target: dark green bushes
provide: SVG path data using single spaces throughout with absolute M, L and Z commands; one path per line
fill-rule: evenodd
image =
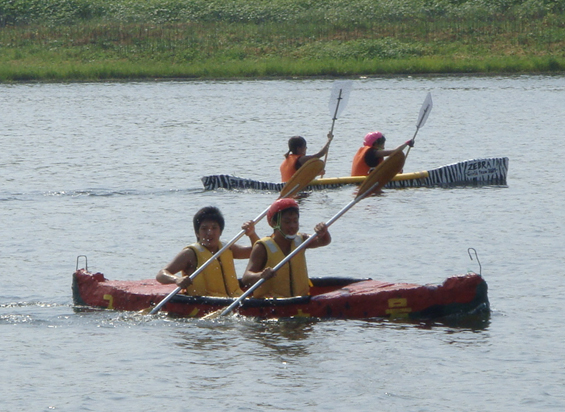
M 562 14 L 565 10 L 565 1 L 561 0 L 324 0 L 183 0 L 1 0 L 0 5 L 0 21 L 3 25 L 38 24 L 69 24 L 84 23 L 91 20 L 103 20 L 116 23 L 163 23 L 212 22 L 241 23 L 292 22 L 296 24 L 314 23 L 319 24 L 365 25 L 369 23 L 406 21 L 427 18 L 468 18 L 501 15 L 508 17 L 543 17 L 550 14 Z
M 462 71 L 466 72 L 527 71 L 559 71 L 564 69 L 565 49 L 565 0 L 238 0 L 0 0 L 0 79 L 55 77 L 83 78 L 115 76 L 119 78 L 154 76 L 212 76 L 333 75 Z

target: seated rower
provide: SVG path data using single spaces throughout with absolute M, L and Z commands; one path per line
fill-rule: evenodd
M 289 150 L 285 155 L 285 159 L 280 166 L 281 178 L 282 183 L 286 183 L 301 166 L 309 160 L 313 158 L 320 158 L 326 154 L 333 137 L 331 132 L 327 134 L 328 140 L 324 147 L 317 153 L 313 155 L 306 155 L 307 147 L 306 140 L 300 136 L 291 137 L 288 142 Z
M 157 281 L 163 284 L 174 284 L 186 290 L 186 295 L 197 296 L 233 297 L 242 295 L 236 274 L 233 259 L 248 259 L 251 253 L 252 246 L 245 247 L 235 244 L 230 247 L 204 269 L 192 282 L 189 277 L 195 270 L 208 260 L 223 247 L 220 237 L 224 228 L 224 219 L 219 209 L 215 207 L 204 207 L 196 213 L 193 219 L 193 224 L 197 242 L 186 247 L 164 268 L 160 270 L 156 277 Z M 250 221 L 243 224 L 242 228 L 250 239 L 251 245 L 259 239 L 255 231 L 254 222 Z M 174 275 L 179 272 L 183 273 L 181 277 Z
M 254 291 L 253 296 L 257 298 L 270 297 L 288 297 L 309 295 L 310 283 L 308 276 L 304 250 L 302 250 L 277 272 L 273 272 L 273 268 L 310 236 L 299 232 L 299 212 L 298 205 L 294 199 L 284 198 L 274 202 L 269 209 L 267 215 L 268 222 L 274 230 L 273 234 L 258 241 L 253 247 L 248 265 L 242 279 L 244 284 L 250 286 L 257 282 L 260 278 L 266 278 L 265 282 Z M 331 243 L 331 236 L 325 223 L 316 224 L 315 230 L 318 235 L 305 249 L 325 246 Z
M 384 157 L 391 155 L 395 150 L 400 148 L 402 150 L 407 146 L 413 147 L 414 143 L 412 139 L 393 150 L 384 150 L 386 138 L 381 132 L 377 131 L 366 134 L 364 138 L 364 145 L 359 149 L 354 157 L 351 172 L 351 176 L 365 176 L 367 175 L 384 160 Z

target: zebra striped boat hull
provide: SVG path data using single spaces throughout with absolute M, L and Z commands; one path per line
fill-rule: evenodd
M 451 164 L 427 171 L 397 175 L 393 180 L 388 183 L 385 188 L 447 187 L 460 186 L 506 185 L 509 158 L 505 157 L 500 158 L 493 158 L 473 159 Z M 230 190 L 237 189 L 248 189 L 274 191 L 281 191 L 285 184 L 260 181 L 228 175 L 211 175 L 202 177 L 202 182 L 206 190 L 226 189 Z M 307 188 L 307 190 L 320 190 L 340 187 L 345 185 L 361 183 L 365 177 L 358 176 L 356 177 L 332 178 L 322 178 L 314 180 Z

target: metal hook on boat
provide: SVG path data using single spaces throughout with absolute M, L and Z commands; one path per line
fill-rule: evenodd
M 76 267 L 76 271 L 78 271 L 79 267 L 79 261 L 81 257 L 84 258 L 85 262 L 85 266 L 84 269 L 88 272 L 87 256 L 85 255 L 79 255 L 77 256 Z
M 473 258 L 471 254 L 471 251 L 473 251 L 475 255 L 475 257 L 479 265 L 479 275 L 482 276 L 482 268 L 478 257 L 478 253 L 477 253 L 476 249 L 472 248 L 468 248 L 468 253 L 471 260 L 473 260 Z

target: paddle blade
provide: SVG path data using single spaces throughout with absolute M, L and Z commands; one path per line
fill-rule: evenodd
M 422 106 L 420 110 L 420 111 L 416 125 L 417 128 L 423 127 L 433 107 L 433 103 L 431 93 L 429 91 Z
M 372 193 L 378 192 L 383 187 L 397 174 L 402 170 L 405 160 L 405 154 L 400 150 L 399 150 L 389 156 L 370 173 L 358 190 L 357 198 L 366 196 Z
M 338 117 L 345 108 L 348 102 L 349 96 L 352 86 L 352 81 L 335 81 L 333 87 L 332 92 L 329 103 L 329 111 L 334 120 Z
M 209 313 L 200 318 L 203 320 L 212 320 L 218 318 L 222 313 L 224 309 L 223 308 Z
M 323 171 L 325 164 L 320 158 L 313 158 L 304 163 L 294 174 L 291 178 L 285 185 L 281 191 L 280 198 L 291 197 L 297 194 L 310 184 L 311 181 Z

